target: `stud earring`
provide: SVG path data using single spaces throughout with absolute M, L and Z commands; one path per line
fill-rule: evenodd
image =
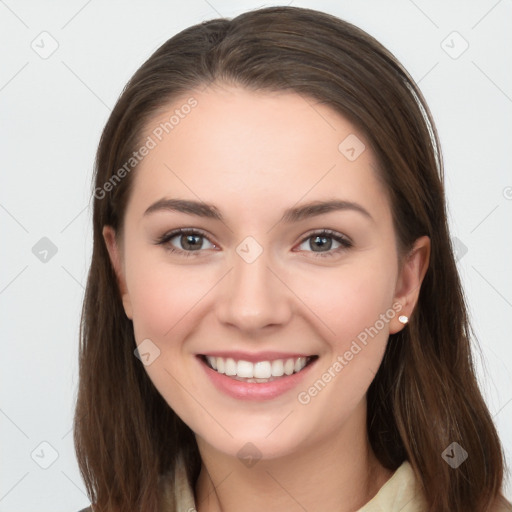
M 400 315 L 398 318 L 399 322 L 400 322 L 405 325 L 406 324 L 407 324 L 409 319 L 408 318 L 408 317 L 404 315 Z

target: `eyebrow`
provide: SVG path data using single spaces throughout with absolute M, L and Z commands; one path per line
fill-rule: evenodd
M 326 201 L 313 201 L 300 206 L 287 209 L 279 222 L 290 223 L 297 222 L 312 217 L 335 211 L 355 211 L 360 213 L 369 219 L 375 222 L 370 213 L 363 207 L 357 203 L 351 201 L 339 200 L 330 200 Z M 216 220 L 224 222 L 224 218 L 218 209 L 214 205 L 202 202 L 191 200 L 162 198 L 153 204 L 145 211 L 144 216 L 160 211 L 174 211 Z

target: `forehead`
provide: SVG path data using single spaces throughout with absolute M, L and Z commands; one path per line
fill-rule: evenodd
M 149 142 L 152 148 L 136 168 L 133 194 L 146 203 L 166 196 L 198 199 L 217 204 L 227 204 L 242 209 L 283 204 L 289 206 L 297 202 L 335 196 L 349 200 L 357 199 L 374 208 L 387 208 L 383 186 L 378 178 L 377 164 L 365 138 L 349 121 L 329 107 L 311 98 L 290 92 L 250 91 L 242 88 L 229 86 L 217 86 L 201 90 L 193 91 L 172 102 L 147 124 L 142 139 Z

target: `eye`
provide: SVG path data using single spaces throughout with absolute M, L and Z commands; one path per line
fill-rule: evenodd
M 156 244 L 164 246 L 166 250 L 172 253 L 177 253 L 187 257 L 192 256 L 198 256 L 204 249 L 203 244 L 205 241 L 209 243 L 211 247 L 206 247 L 206 249 L 218 247 L 209 241 L 208 237 L 200 230 L 189 228 L 180 228 L 165 234 L 156 241 Z M 318 232 L 313 233 L 304 238 L 299 247 L 299 249 L 315 253 L 315 257 L 327 257 L 334 256 L 344 251 L 353 246 L 352 242 L 348 238 L 341 234 L 330 230 L 325 229 Z M 310 250 L 306 248 L 301 248 L 305 243 Z M 333 248 L 333 242 L 339 246 Z
M 166 250 L 172 253 L 179 253 L 185 256 L 196 256 L 205 249 L 203 244 L 206 240 L 211 246 L 206 248 L 215 248 L 216 246 L 210 242 L 204 233 L 196 229 L 186 228 L 180 228 L 165 234 L 157 240 L 156 244 L 165 246 Z M 174 245 L 178 243 L 178 247 Z
M 302 249 L 308 252 L 314 252 L 315 256 L 324 257 L 330 257 L 346 250 L 353 246 L 352 242 L 345 236 L 330 230 L 325 229 L 318 232 L 312 233 L 303 240 L 300 245 L 299 248 L 305 244 L 312 250 Z M 333 248 L 333 242 L 339 246 Z

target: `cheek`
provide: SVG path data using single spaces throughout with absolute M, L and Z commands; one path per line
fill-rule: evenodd
M 396 278 L 392 261 L 373 256 L 373 257 L 354 259 L 354 264 L 343 265 L 338 268 L 323 268 L 296 274 L 291 287 L 317 318 L 316 324 L 323 326 L 322 335 L 336 351 L 344 351 L 351 341 L 371 327 L 380 319 L 380 315 L 390 310 L 394 293 L 394 283 Z M 383 331 L 383 337 L 387 338 L 389 320 L 384 326 L 378 321 L 379 331 Z
M 158 339 L 162 339 L 167 336 L 175 336 L 175 331 L 184 323 L 196 304 L 208 291 L 214 283 L 210 284 L 206 274 L 193 265 L 179 267 L 160 261 L 150 261 L 142 256 L 138 258 L 134 258 L 127 272 L 127 284 L 133 311 L 133 321 L 136 340 L 154 337 Z
M 193 377 L 196 370 L 194 358 L 190 357 L 191 347 L 186 343 L 199 323 L 196 312 L 201 309 L 205 296 L 215 283 L 214 276 L 193 266 L 176 266 L 162 261 L 158 262 L 147 256 L 134 254 L 127 275 L 127 283 L 133 310 L 133 323 L 135 339 L 138 345 L 144 340 L 149 339 L 158 347 L 158 355 L 150 364 L 145 366 L 145 370 L 156 388 L 168 403 L 187 424 L 194 425 L 201 414 L 190 401 L 190 395 L 199 395 Z
M 305 284 L 299 293 L 305 296 L 304 300 L 318 316 L 322 325 L 326 326 L 323 331 L 324 345 L 327 354 L 311 381 L 305 383 L 301 389 L 302 395 L 297 396 L 300 404 L 315 403 L 309 411 L 318 409 L 319 415 L 325 418 L 330 417 L 333 422 L 339 421 L 340 416 L 354 409 L 363 398 L 379 367 L 384 354 L 389 334 L 389 323 L 396 313 L 391 307 L 394 294 L 394 283 L 396 278 L 392 259 L 386 259 L 384 254 L 377 258 L 361 260 L 356 264 L 341 267 L 336 270 L 330 269 L 329 280 L 302 276 L 300 280 Z

